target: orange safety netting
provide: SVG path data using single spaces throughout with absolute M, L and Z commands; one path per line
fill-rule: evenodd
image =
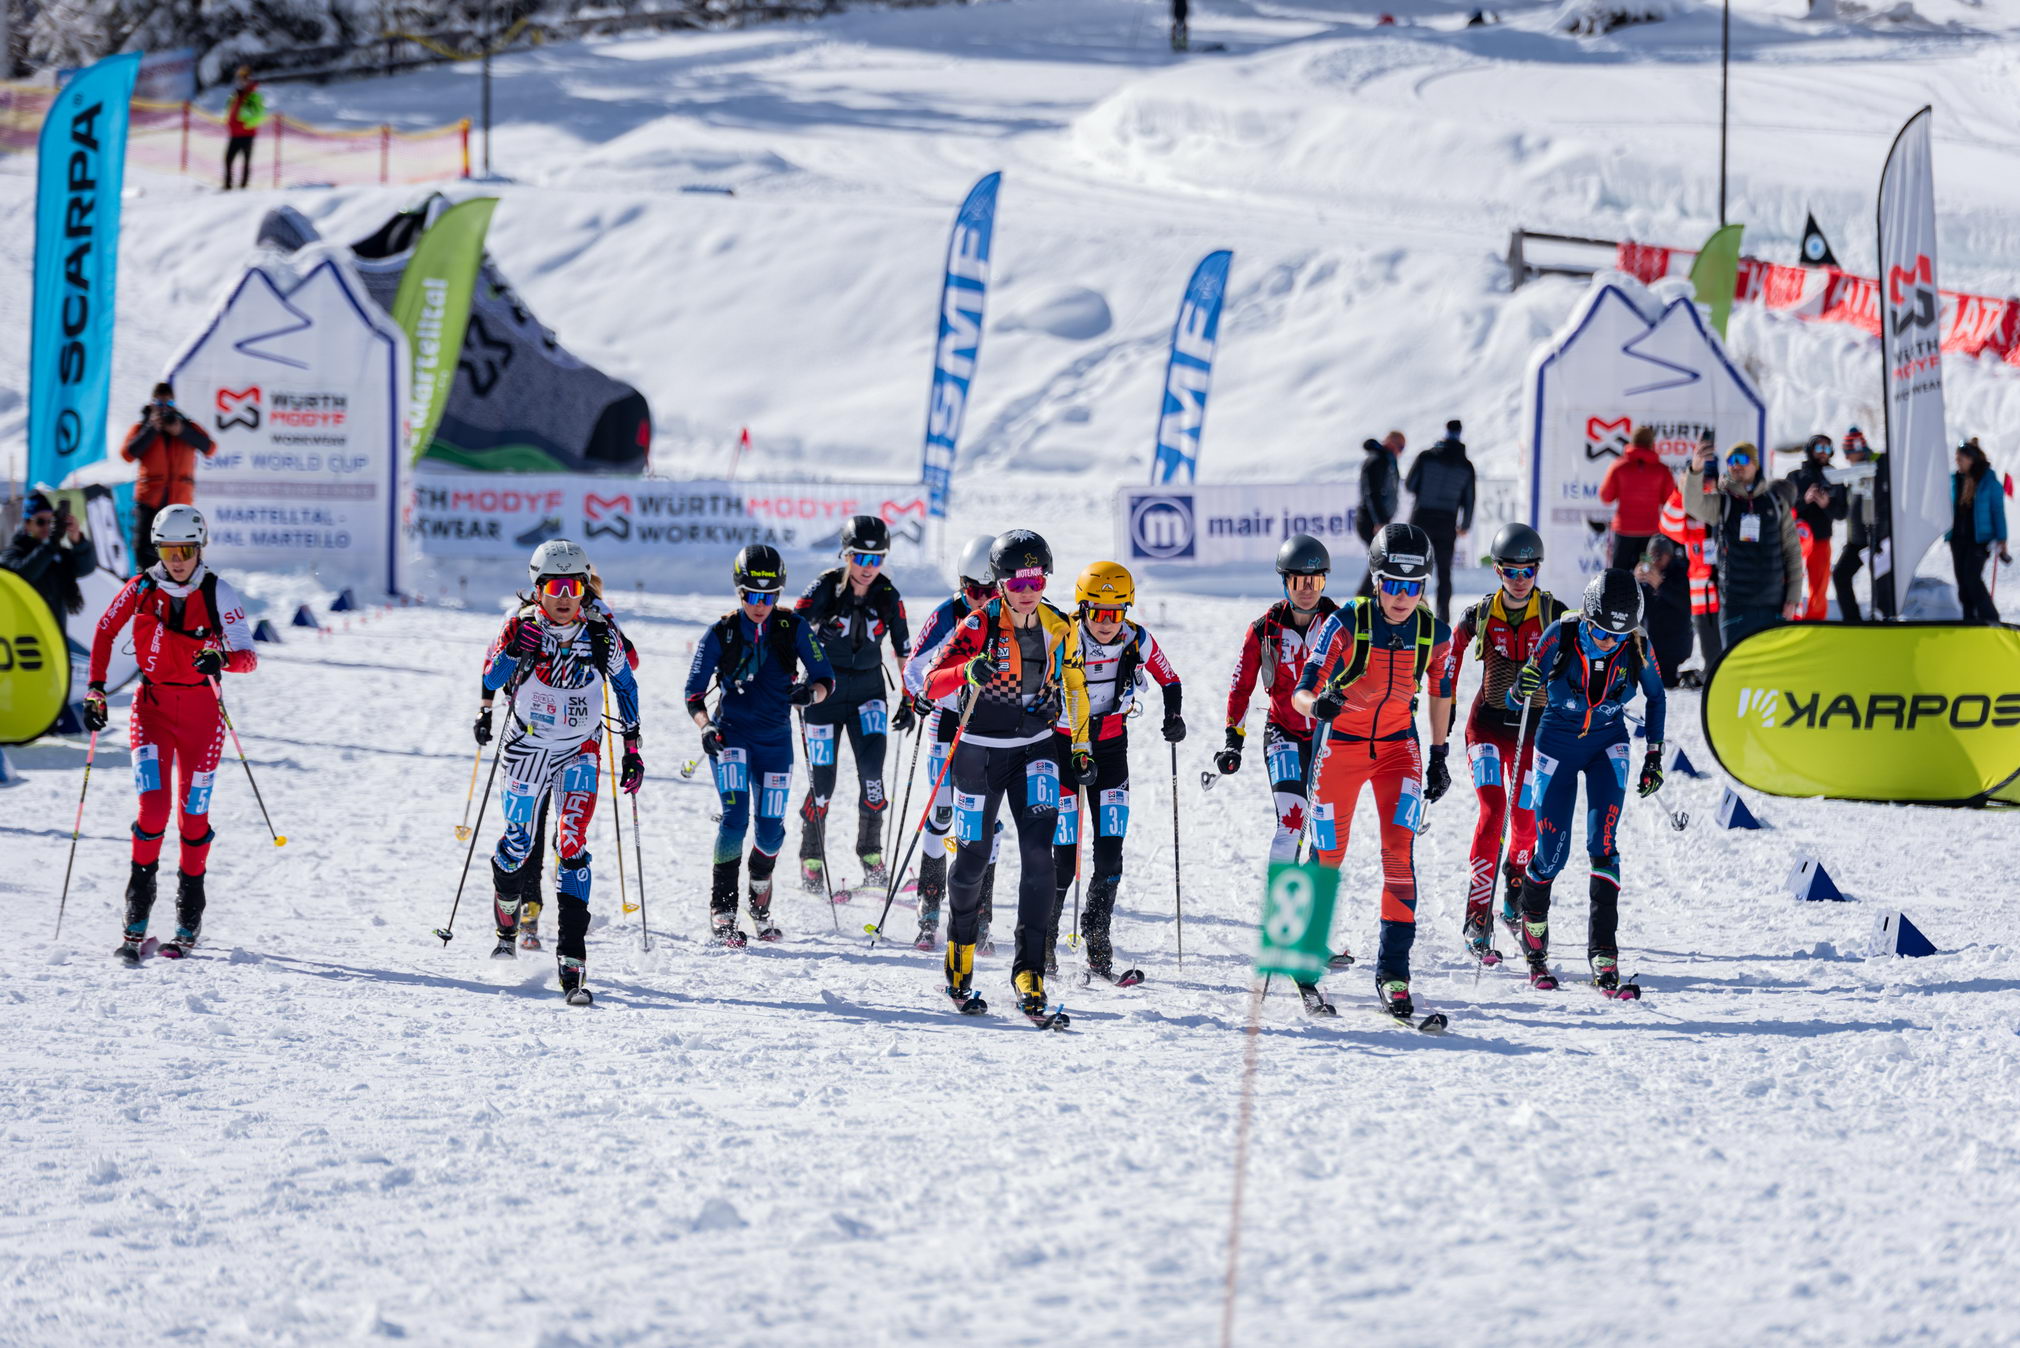
M 255 187 L 424 182 L 469 175 L 468 121 L 407 133 L 388 126 L 354 129 L 319 126 L 274 113 L 258 128 L 249 183 Z M 228 138 L 225 119 L 187 103 L 161 103 L 135 99 L 129 106 L 128 166 L 220 183 Z M 57 91 L 51 87 L 0 83 L 0 153 L 34 151 L 44 116 Z

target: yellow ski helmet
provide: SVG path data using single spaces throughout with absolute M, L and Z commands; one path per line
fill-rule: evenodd
M 1099 561 L 1088 566 L 1080 575 L 1076 584 L 1076 602 L 1081 606 L 1125 607 L 1134 603 L 1134 583 L 1130 572 L 1121 564 L 1111 561 Z

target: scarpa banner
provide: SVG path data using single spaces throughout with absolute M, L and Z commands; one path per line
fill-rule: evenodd
M 1287 537 L 1302 533 L 1319 538 L 1331 552 L 1336 576 L 1366 554 L 1354 526 L 1358 481 L 1287 484 L 1208 484 L 1185 487 L 1122 488 L 1116 494 L 1115 536 L 1118 552 L 1131 567 L 1166 565 L 1194 568 L 1243 567 L 1252 576 L 1258 566 L 1274 586 L 1272 567 L 1278 549 Z
M 114 340 L 118 244 L 130 98 L 140 57 L 132 53 L 106 58 L 83 71 L 54 97 L 42 125 L 38 147 L 26 481 L 59 486 L 71 470 L 103 459 L 107 453 L 107 414 Z
M 1878 197 L 1882 362 L 1886 411 L 1887 481 L 1876 523 L 1873 579 L 1883 613 L 1898 612 L 1920 560 L 1950 526 L 1951 449 L 1946 435 L 1941 363 L 1943 324 L 1936 274 L 1936 225 L 1930 143 L 1931 109 L 1926 106 L 1906 123 L 1896 139 L 1883 171 Z
M 69 696 L 71 668 L 65 652 L 63 635 L 49 606 L 25 580 L 10 570 L 0 569 L 0 744 L 25 744 L 41 736 L 53 725 Z
M 1603 273 L 1565 324 L 1532 358 L 1528 383 L 1530 522 L 1542 534 L 1547 549 L 1542 583 L 1555 594 L 1575 595 L 1609 563 L 1612 508 L 1598 499 L 1605 475 L 1644 425 L 1656 431 L 1657 451 L 1671 469 L 1682 468 L 1707 432 L 1721 448 L 1741 439 L 1765 444 L 1765 402 L 1733 362 L 1691 298 L 1680 296 L 1665 304 L 1629 276 Z
M 996 204 L 1001 173 L 992 173 L 977 181 L 958 211 L 950 235 L 937 322 L 934 363 L 923 453 L 922 482 L 927 490 L 932 518 L 946 517 L 950 482 L 982 334 Z
M 1188 483 L 1195 480 L 1222 305 L 1232 257 L 1230 250 L 1218 250 L 1201 259 L 1188 282 L 1174 326 L 1166 376 L 1162 391 L 1151 477 L 1152 483 L 1173 483 L 1182 476 Z
M 391 314 L 406 336 L 411 360 L 411 458 L 417 460 L 431 448 L 455 379 L 469 317 L 471 300 L 484 251 L 484 242 L 498 199 L 476 198 L 448 208 L 424 231 L 401 277 Z
M 582 544 L 603 574 L 619 585 L 659 579 L 727 584 L 731 557 L 746 544 L 770 544 L 783 553 L 794 581 L 810 581 L 819 568 L 834 564 L 843 523 L 853 514 L 876 515 L 889 524 L 892 545 L 888 563 L 893 569 L 928 565 L 925 540 L 929 503 L 923 486 L 613 479 L 591 475 L 480 475 L 423 469 L 415 474 L 408 530 L 424 557 L 522 561 L 540 542 L 565 536 Z
M 84 543 L 91 546 L 96 564 L 94 570 L 78 582 L 84 605 L 78 614 L 64 616 L 73 685 L 81 689 L 88 680 L 90 646 L 98 621 L 123 589 L 134 568 L 120 515 L 119 497 L 131 495 L 131 483 L 112 488 L 95 485 L 49 492 L 52 503 L 63 502 L 80 522 Z M 120 640 L 112 644 L 105 682 L 109 691 L 117 691 L 138 674 L 138 663 L 131 641 Z
M 312 244 L 283 261 L 266 260 L 238 277 L 196 338 L 172 362 L 168 373 L 192 414 L 202 420 L 218 445 L 216 456 L 200 462 L 196 497 L 211 529 L 207 556 L 222 567 L 309 568 L 324 585 L 395 592 L 408 365 L 405 335 L 387 314 L 371 302 L 339 245 Z
M 2020 627 L 1891 622 L 1871 625 L 1801 624 L 1769 629 L 1729 647 L 1703 692 L 1702 712 L 1705 737 L 1726 772 L 1752 788 L 1777 795 L 1918 803 L 1980 803 L 2020 774 Z

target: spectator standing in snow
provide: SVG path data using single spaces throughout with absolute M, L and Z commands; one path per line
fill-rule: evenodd
M 1469 534 L 1475 506 L 1475 472 L 1460 438 L 1462 422 L 1456 418 L 1446 422 L 1446 437 L 1416 457 L 1405 483 L 1414 500 L 1411 522 L 1424 530 L 1432 542 L 1437 574 L 1436 614 L 1440 622 L 1448 623 L 1452 591 L 1452 566 L 1456 541 Z
M 67 614 L 78 614 L 84 605 L 80 584 L 96 568 L 95 550 L 83 540 L 80 522 L 65 509 L 59 512 L 45 493 L 32 491 L 25 500 L 22 524 L 0 557 L 0 566 L 17 573 L 39 594 L 51 610 L 60 631 L 65 630 Z
M 196 455 L 214 456 L 217 446 L 200 426 L 184 417 L 174 404 L 171 384 L 164 382 L 156 384 L 150 402 L 143 408 L 142 419 L 129 430 L 120 452 L 123 458 L 138 465 L 134 553 L 138 567 L 143 570 L 158 561 L 150 536 L 155 515 L 172 504 L 193 505 Z
M 1804 462 L 1785 477 L 1796 497 L 1794 508 L 1807 577 L 1806 603 L 1799 617 L 1805 621 L 1823 621 L 1827 616 L 1831 542 L 1834 521 L 1846 519 L 1850 509 L 1846 486 L 1831 482 L 1826 475 L 1834 449 L 1829 435 L 1813 435 L 1804 449 Z
M 2000 617 L 1984 582 L 1984 567 L 1996 543 L 2001 563 L 2011 563 L 2002 485 L 1975 437 L 1960 444 L 1955 452 L 1956 472 L 1952 475 L 1953 525 L 1948 534 L 1959 600 L 1965 622 L 1999 623 Z
M 1398 461 L 1404 445 L 1404 437 L 1401 431 L 1391 431 L 1383 441 L 1367 439 L 1363 446 L 1365 456 L 1360 475 L 1360 505 L 1356 515 L 1356 530 L 1364 545 L 1369 545 L 1383 526 L 1393 521 L 1400 506 L 1401 476 Z M 1364 576 L 1359 593 L 1365 597 L 1372 596 L 1372 568 Z
M 233 189 L 232 173 L 234 161 L 239 162 L 240 172 L 237 187 L 248 188 L 254 144 L 258 129 L 265 119 L 266 111 L 263 96 L 254 80 L 249 66 L 241 65 L 237 69 L 235 87 L 227 108 L 228 139 L 224 160 L 224 191 Z
M 1693 650 L 1691 597 L 1688 559 L 1671 539 L 1659 534 L 1649 540 L 1646 553 L 1634 568 L 1635 579 L 1643 586 L 1644 624 L 1658 665 L 1661 681 L 1666 690 L 1679 686 L 1681 668 Z
M 1804 584 L 1802 554 L 1789 502 L 1775 483 L 1761 472 L 1759 451 L 1749 441 L 1735 443 L 1725 454 L 1726 476 L 1716 477 L 1716 459 L 1709 445 L 1701 444 L 1680 484 L 1686 514 L 1705 523 L 1709 537 L 1716 544 L 1722 644 L 1726 650 L 1746 636 L 1795 619 Z
M 1645 425 L 1635 431 L 1627 451 L 1608 468 L 1600 487 L 1600 501 L 1615 507 L 1611 525 L 1613 540 L 1610 565 L 1613 569 L 1630 570 L 1640 564 L 1650 538 L 1658 533 L 1661 509 L 1671 492 L 1674 480 L 1657 453 L 1655 431 Z
M 1871 546 L 1874 518 L 1874 502 L 1872 478 L 1854 481 L 1848 492 L 1847 532 L 1844 546 L 1832 571 L 1842 622 L 1864 622 L 1852 581 L 1862 566 L 1863 553 Z M 1846 431 L 1842 444 L 1847 464 L 1852 467 L 1872 463 L 1875 458 L 1860 429 L 1854 425 Z

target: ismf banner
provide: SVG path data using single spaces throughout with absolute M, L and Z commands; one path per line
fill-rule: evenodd
M 1242 567 L 1249 580 L 1259 576 L 1273 588 L 1275 575 L 1269 569 L 1283 540 L 1300 532 L 1320 538 L 1331 552 L 1336 576 L 1355 570 L 1351 564 L 1366 553 L 1353 525 L 1359 497 L 1357 482 L 1327 482 L 1291 484 L 1205 484 L 1123 488 L 1115 496 L 1115 534 L 1118 552 L 1130 566 L 1167 565 L 1194 568 Z
M 1656 431 L 1658 452 L 1672 469 L 1681 467 L 1707 433 L 1722 447 L 1740 440 L 1765 441 L 1765 402 L 1688 298 L 1664 305 L 1631 280 L 1597 281 L 1562 329 L 1532 356 L 1528 383 L 1529 519 L 1547 544 L 1543 584 L 1559 595 L 1576 595 L 1608 562 L 1608 528 L 1613 510 L 1598 498 L 1607 471 L 1623 454 L 1637 429 L 1646 426 Z
M 2020 773 L 2020 627 L 1926 623 L 1846 624 L 1807 623 L 1770 629 L 1735 643 L 1715 666 L 1701 703 L 1705 737 L 1725 770 L 1750 788 L 1779 795 L 1919 803 L 1982 803 L 2012 789 Z
M 209 430 L 219 450 L 198 469 L 197 502 L 209 521 L 211 558 L 228 567 L 309 568 L 326 586 L 397 590 L 398 513 L 404 458 L 408 355 L 403 331 L 368 296 L 341 246 L 312 244 L 286 259 L 252 266 L 233 283 L 200 332 L 167 370 L 184 404 Z
M 923 486 L 613 479 L 595 475 L 482 475 L 424 468 L 415 473 L 407 530 L 422 555 L 447 559 L 522 561 L 541 541 L 564 537 L 582 543 L 603 574 L 622 585 L 637 579 L 728 583 L 730 560 L 741 547 L 762 542 L 782 551 L 794 582 L 811 581 L 819 568 L 834 564 L 843 523 L 854 514 L 877 515 L 890 525 L 892 568 L 924 566 L 928 496 Z
M 1222 306 L 1232 258 L 1231 250 L 1218 250 L 1201 259 L 1188 282 L 1174 326 L 1160 406 L 1150 480 L 1154 483 L 1193 482 L 1196 476 Z
M 978 359 L 983 324 L 1000 173 L 990 173 L 976 183 L 959 209 L 949 238 L 937 324 L 934 361 L 921 473 L 933 518 L 944 518 L 963 420 Z

